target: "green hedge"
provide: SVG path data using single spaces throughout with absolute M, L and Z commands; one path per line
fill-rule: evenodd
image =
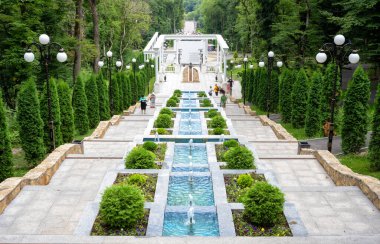
M 79 76 L 78 78 L 74 85 L 73 93 L 72 102 L 74 113 L 74 121 L 75 127 L 79 134 L 83 135 L 86 134 L 89 129 L 88 113 L 87 102 L 84 85 L 82 80 Z
M 85 88 L 87 100 L 88 114 L 87 112 L 89 123 L 89 127 L 92 128 L 96 128 L 99 123 L 100 119 L 99 112 L 99 98 L 97 84 L 95 75 L 92 75 L 88 81 L 86 82 L 86 86 Z
M 226 128 L 227 126 L 225 119 L 221 116 L 218 115 L 218 116 L 213 117 L 211 120 L 210 124 L 211 128 Z
M 125 161 L 125 164 L 126 168 L 133 169 L 146 169 L 155 168 L 155 158 L 156 158 L 155 154 L 141 147 L 134 147 L 128 155 Z
M 173 125 L 172 124 L 171 116 L 166 114 L 162 114 L 158 116 L 154 124 L 154 127 L 157 128 L 169 128 Z
M 223 157 L 227 164 L 227 168 L 232 169 L 249 169 L 254 168 L 254 158 L 251 151 L 250 150 L 243 146 L 240 146 L 236 147 L 230 147 L 228 151 L 224 153 Z
M 59 99 L 61 120 L 61 130 L 63 142 L 66 143 L 72 142 L 72 141 L 74 137 L 74 118 L 72 105 L 71 103 L 72 99 L 71 94 L 71 90 L 68 84 L 62 80 L 59 80 L 57 86 L 57 90 Z
M 13 177 L 13 170 L 12 153 L 11 142 L 10 140 L 8 128 L 7 121 L 5 114 L 4 103 L 3 105 L 1 89 L 0 90 L 0 182 L 1 182 L 9 177 Z

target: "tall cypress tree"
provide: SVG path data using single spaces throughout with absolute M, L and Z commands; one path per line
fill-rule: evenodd
M 124 93 L 123 94 L 124 87 L 123 83 L 124 83 L 123 77 L 123 73 L 121 72 L 119 72 L 118 77 L 119 96 L 119 112 L 122 112 L 124 110 L 125 106 Z
M 123 88 L 122 90 L 123 94 L 123 99 L 124 109 L 127 109 L 130 105 L 129 99 L 128 86 L 129 81 L 126 74 L 125 73 L 124 71 L 122 74 L 122 82 L 123 80 L 122 84 Z
M 379 84 L 377 91 L 377 95 L 375 105 L 375 109 L 372 126 L 372 131 L 371 138 L 369 146 L 369 157 L 371 161 L 371 167 L 376 170 L 380 170 L 380 86 Z
M 308 84 L 308 80 L 305 72 L 303 68 L 298 72 L 296 80 L 293 86 L 292 93 L 292 117 L 291 121 L 294 128 L 302 128 L 305 124 L 305 118 L 307 102 Z
M 257 80 L 256 78 L 257 84 L 257 90 L 256 97 L 257 95 L 256 105 L 262 110 L 266 110 L 267 102 L 267 88 L 268 90 L 267 83 L 268 85 L 267 77 L 267 73 L 265 68 L 259 68 L 257 74 Z
M 132 72 L 131 72 L 129 76 L 131 90 L 130 97 L 131 101 L 130 99 L 132 105 L 136 103 L 138 95 L 137 94 L 137 88 L 135 80 L 135 78 Z
M 370 81 L 367 74 L 360 65 L 355 71 L 352 79 L 348 88 L 346 97 L 344 103 L 343 111 L 344 111 L 343 117 L 342 136 L 342 149 L 344 153 L 357 153 L 365 144 L 366 135 L 368 130 L 368 102 L 370 94 Z
M 50 82 L 51 105 L 51 115 L 54 122 L 54 127 L 55 145 L 56 147 L 60 146 L 63 142 L 61 130 L 61 121 L 59 101 L 55 79 L 51 79 Z M 47 85 L 45 84 L 40 100 L 41 117 L 44 124 L 44 138 L 46 149 L 52 149 L 50 146 L 50 138 L 49 117 L 49 113 L 48 115 L 49 108 L 48 104 Z
M 71 103 L 72 99 L 71 94 L 71 90 L 68 84 L 62 80 L 59 80 L 57 85 L 57 89 L 59 100 L 60 107 L 61 125 L 61 129 L 63 142 L 68 143 L 72 141 L 74 137 L 74 118 L 72 105 Z
M 137 78 L 138 92 L 138 99 L 142 96 L 144 96 L 145 92 L 144 81 L 142 75 L 141 76 L 140 71 L 137 75 L 136 80 Z
M 290 123 L 291 122 L 292 110 L 292 90 L 293 84 L 295 80 L 295 76 L 293 71 L 289 69 L 285 69 L 282 74 L 280 80 L 279 103 L 279 107 L 281 114 L 282 118 L 282 122 L 286 123 Z
M 322 76 L 320 72 L 314 72 L 312 78 L 312 82 L 309 94 L 307 106 L 305 126 L 305 132 L 308 137 L 312 137 L 318 134 L 321 130 L 321 117 L 320 113 L 321 103 L 321 92 Z
M 248 88 L 248 93 L 247 100 L 252 103 L 253 103 L 253 97 L 255 86 L 254 88 L 255 84 L 255 80 L 254 71 L 253 69 L 250 69 L 249 74 L 249 79 L 247 87 L 248 87 L 247 90 Z
M 7 123 L 7 120 L 5 114 L 5 110 L 2 98 L 2 93 L 0 89 L 0 182 L 1 182 L 7 178 L 12 177 L 13 175 L 13 171 L 12 152 L 11 145 Z
M 17 119 L 19 127 L 19 131 L 21 142 L 22 148 L 24 151 L 26 160 L 28 160 L 30 165 L 33 166 L 38 162 L 44 158 L 45 152 L 44 139 L 43 122 L 41 118 L 40 111 L 40 107 L 37 92 L 36 85 L 34 81 L 30 79 L 26 82 L 22 84 L 21 88 L 18 94 L 17 103 Z
M 99 99 L 99 114 L 100 120 L 108 120 L 110 117 L 110 110 L 108 96 L 108 89 L 106 81 L 104 80 L 102 75 L 100 73 L 97 78 L 98 97 Z
M 87 100 L 87 105 L 88 111 L 87 116 L 88 114 L 89 126 L 91 128 L 95 128 L 98 124 L 100 120 L 99 111 L 99 104 L 98 89 L 97 85 L 96 76 L 95 75 L 91 75 L 90 79 L 86 82 L 86 86 L 85 88 Z
M 77 80 L 74 85 L 73 91 L 72 104 L 74 112 L 74 122 L 76 130 L 80 135 L 82 135 L 86 134 L 89 129 L 88 111 L 87 104 L 87 100 L 85 92 L 84 84 L 80 76 L 79 78 L 78 76 Z
M 331 108 L 330 108 L 332 92 L 335 76 L 335 64 L 331 63 L 327 66 L 327 67 L 324 74 L 323 81 L 321 104 L 322 123 L 323 125 L 326 121 L 330 121 L 330 118 Z M 337 83 L 337 91 L 341 91 L 340 90 L 339 80 Z M 336 109 L 338 103 L 336 101 Z M 335 113 L 339 110 L 335 109 Z
M 110 108 L 112 113 L 112 105 L 113 107 L 113 113 L 112 115 L 118 114 L 119 112 L 119 89 L 117 75 L 114 75 L 112 78 L 112 86 L 109 87 L 110 90 L 111 88 L 111 92 L 109 94 Z
M 278 111 L 279 97 L 279 81 L 278 72 L 275 70 L 273 70 L 271 74 L 270 94 L 270 111 L 272 112 L 276 112 Z

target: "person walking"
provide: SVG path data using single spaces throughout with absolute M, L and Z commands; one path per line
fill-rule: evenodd
M 211 98 L 213 91 L 213 89 L 211 85 L 210 88 L 208 92 L 208 93 Z
M 149 98 L 150 102 L 150 106 L 151 108 L 155 108 L 155 104 L 156 96 L 154 93 L 154 91 L 150 96 Z
M 145 97 L 142 96 L 140 99 L 140 105 L 142 114 L 146 114 L 147 101 Z
M 218 96 L 219 90 L 219 88 L 217 84 L 215 84 L 214 89 L 215 95 Z

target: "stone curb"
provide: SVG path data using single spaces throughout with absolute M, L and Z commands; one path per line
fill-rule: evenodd
M 273 121 L 266 116 L 265 115 L 262 115 L 258 116 L 261 122 L 264 126 L 270 126 L 278 138 L 278 139 L 283 140 L 293 141 L 297 141 L 296 137 L 295 139 L 290 133 L 289 134 L 283 126 Z

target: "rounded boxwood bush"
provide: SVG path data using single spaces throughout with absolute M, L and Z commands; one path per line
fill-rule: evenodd
M 145 175 L 138 174 L 134 174 L 128 177 L 126 182 L 130 185 L 134 185 L 140 187 L 144 185 L 145 185 L 146 182 L 148 177 Z
M 212 118 L 210 124 L 212 129 L 213 128 L 225 128 L 227 127 L 225 119 L 221 116 L 217 115 L 219 116 L 216 116 Z
M 257 182 L 249 189 L 243 199 L 244 208 L 244 217 L 249 221 L 254 224 L 261 226 L 272 226 L 278 222 L 280 218 L 282 212 L 285 199 L 284 200 L 284 195 L 278 188 L 271 185 L 266 182 Z
M 178 89 L 174 91 L 173 96 L 181 97 L 182 95 L 182 94 L 181 90 L 178 90 Z
M 213 130 L 213 134 L 216 135 L 221 135 L 224 133 L 224 129 L 222 128 L 221 128 L 217 127 L 219 128 L 214 128 Z
M 144 216 L 144 198 L 142 193 L 138 187 L 131 185 L 113 185 L 105 190 L 100 205 L 100 216 L 102 220 L 108 225 L 112 227 L 119 228 L 123 228 L 134 227 L 138 221 Z
M 175 103 L 179 103 L 180 101 L 179 97 L 175 96 L 173 96 L 169 98 L 169 100 L 173 100 L 177 102 Z
M 252 186 L 252 185 L 254 181 L 251 175 L 247 174 L 243 174 L 238 177 L 237 182 L 238 186 L 242 188 L 246 188 Z
M 209 118 L 212 118 L 218 115 L 218 111 L 215 109 L 211 109 L 213 110 L 209 110 L 208 113 L 207 112 Z
M 146 141 L 145 143 L 144 141 L 143 148 L 149 151 L 153 151 L 152 152 L 156 150 L 158 146 L 155 142 L 151 141 Z
M 173 99 L 169 99 L 166 104 L 167 107 L 176 107 L 177 106 L 177 102 Z
M 133 169 L 147 169 L 154 168 L 155 166 L 155 158 L 156 158 L 155 154 L 141 147 L 134 147 L 128 155 L 125 161 L 125 164 L 126 168 Z
M 163 114 L 158 116 L 155 122 L 155 127 L 158 128 L 170 128 L 172 123 L 171 116 L 166 114 Z
M 250 150 L 243 146 L 237 146 L 239 147 L 234 147 L 230 148 L 227 152 L 224 153 L 223 157 L 226 162 L 229 169 L 249 169 L 254 167 L 254 158 L 251 151 Z
M 228 140 L 224 142 L 223 141 L 223 146 L 227 148 L 236 147 L 240 146 L 239 145 L 239 143 L 235 140 Z
M 167 129 L 161 128 L 157 128 L 156 131 L 159 135 L 165 135 L 169 133 L 165 130 Z
M 210 100 L 208 99 L 204 99 L 202 102 L 202 106 L 205 107 L 212 107 L 212 104 Z
M 161 115 L 162 114 L 166 114 L 171 116 L 172 118 L 173 114 L 173 111 L 171 109 L 167 108 L 163 108 L 161 109 L 159 114 Z
M 200 93 L 199 91 L 197 95 L 199 96 L 197 97 L 207 97 L 206 92 L 202 91 Z

